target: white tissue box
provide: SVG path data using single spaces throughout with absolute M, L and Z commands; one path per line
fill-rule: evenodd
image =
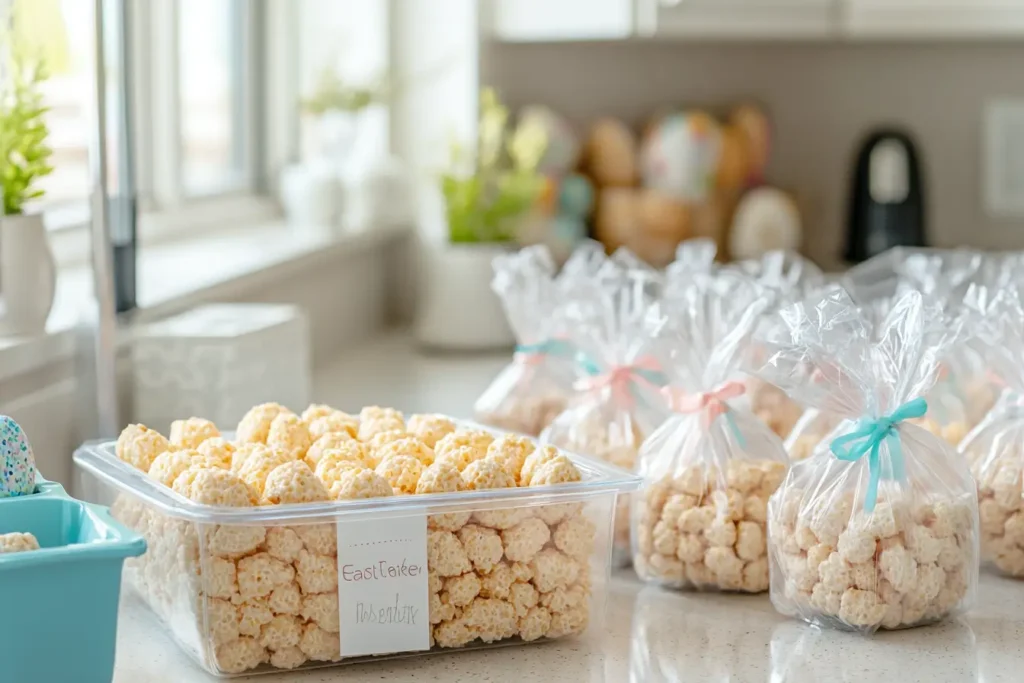
M 179 315 L 146 325 L 136 333 L 133 346 L 134 420 L 166 433 L 172 420 L 195 416 L 212 420 L 223 430 L 231 430 L 250 407 L 265 402 L 276 402 L 299 411 L 309 403 L 311 382 L 309 330 L 305 315 L 297 306 L 258 304 L 212 304 L 195 308 Z

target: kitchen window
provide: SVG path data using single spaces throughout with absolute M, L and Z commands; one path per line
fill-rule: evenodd
M 270 220 L 277 212 L 268 200 L 269 178 L 297 150 L 297 93 L 287 91 L 296 74 L 287 70 L 298 63 L 295 31 L 289 29 L 295 5 L 287 0 L 128 0 L 130 16 L 130 76 L 141 237 L 146 244 L 244 221 Z M 51 136 L 54 172 L 41 182 L 46 194 L 29 209 L 43 212 L 56 241 L 63 240 L 74 247 L 55 246 L 61 261 L 80 262 L 87 257 L 83 235 L 87 222 L 90 191 L 89 146 L 94 117 L 94 62 L 93 2 L 86 0 L 5 0 L 17 19 L 14 29 L 40 48 L 52 73 L 43 90 Z M 287 97 L 292 106 L 278 106 L 271 113 L 269 103 Z

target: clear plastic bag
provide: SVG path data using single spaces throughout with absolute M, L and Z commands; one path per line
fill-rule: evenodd
M 850 292 L 858 302 L 868 308 L 876 321 L 883 320 L 895 300 L 905 292 L 915 290 L 937 303 L 951 319 L 962 313 L 962 306 L 968 287 L 977 280 L 993 272 L 986 259 L 980 252 L 965 249 L 947 250 L 926 249 L 920 250 L 896 248 L 852 269 L 844 279 L 854 288 Z M 929 405 L 929 417 L 914 422 L 956 446 L 991 407 L 998 393 L 989 380 L 983 360 L 966 344 L 957 344 L 949 348 L 940 366 L 936 383 L 926 398 Z
M 714 270 L 717 251 L 717 245 L 715 241 L 707 238 L 693 238 L 680 243 L 676 249 L 675 260 L 666 267 L 665 272 L 668 281 L 678 281 L 696 274 L 709 273 Z
M 626 268 L 610 260 L 594 278 L 581 278 L 568 298 L 564 311 L 571 342 L 577 350 L 575 394 L 568 408 L 541 433 L 541 441 L 578 453 L 593 456 L 632 471 L 635 467 L 637 451 L 644 438 L 662 422 L 667 412 L 660 388 L 664 383 L 662 372 L 651 353 L 652 341 L 644 325 L 644 318 L 656 300 L 650 272 Z M 629 561 L 628 499 L 620 497 L 615 524 L 615 562 L 620 565 Z
M 881 327 L 875 331 L 845 291 L 837 287 L 782 312 L 791 337 L 774 343 L 767 361 L 755 372 L 806 403 L 847 419 L 822 441 L 809 459 L 793 464 L 784 482 L 768 504 L 771 599 L 778 611 L 821 626 L 865 632 L 911 627 L 937 621 L 972 606 L 977 590 L 979 529 L 977 495 L 967 462 L 943 440 L 906 420 L 926 414 L 925 396 L 934 382 L 939 359 L 961 333 L 935 306 L 925 304 L 920 293 L 911 291 L 898 299 Z M 823 381 L 809 381 L 817 369 Z
M 781 308 L 801 300 L 808 294 L 824 286 L 824 276 L 817 266 L 797 253 L 776 249 L 765 254 L 760 259 L 741 262 L 739 268 L 754 279 L 768 298 L 768 303 L 759 323 L 758 338 L 771 338 L 781 323 L 777 313 Z M 749 376 L 744 379 L 747 389 L 747 400 L 753 413 L 774 432 L 784 439 L 789 435 L 804 411 L 804 406 L 793 400 L 776 387 L 753 376 Z M 755 345 L 750 352 L 755 356 L 762 355 L 761 349 Z
M 842 418 L 834 414 L 815 408 L 810 408 L 804 411 L 791 430 L 784 443 L 786 451 L 791 461 L 795 462 L 804 460 L 810 456 L 824 437 L 830 433 L 842 422 Z
M 512 362 L 498 374 L 474 405 L 475 418 L 481 423 L 499 428 L 536 436 L 564 409 L 572 392 L 573 373 L 571 368 L 572 348 L 565 338 L 558 310 L 561 301 L 554 273 L 555 266 L 549 251 L 545 246 L 533 246 L 495 259 L 492 286 L 503 302 L 509 322 L 516 336 L 518 344 Z
M 961 448 L 972 468 L 978 487 L 982 559 L 993 565 L 1002 573 L 1017 578 L 1024 578 L 1024 498 L 1022 494 L 1022 478 L 1024 474 L 1024 368 L 1020 360 L 1024 355 L 1024 302 L 1017 288 L 1002 289 L 990 299 L 986 290 L 982 288 L 971 294 L 979 316 L 975 326 L 987 348 L 986 355 L 992 368 L 1008 386 L 986 418 L 963 441 Z
M 675 588 L 753 592 L 768 590 L 769 576 L 765 528 L 767 500 L 784 478 L 788 463 L 781 440 L 747 410 L 735 407 L 732 402 L 746 391 L 743 383 L 737 380 L 740 360 L 766 301 L 757 286 L 739 273 L 724 271 L 717 275 L 695 275 L 685 289 L 667 292 L 663 312 L 653 311 L 647 322 L 657 339 L 670 385 L 663 389 L 674 412 L 643 444 L 639 453 L 639 473 L 645 478 L 645 491 L 634 497 L 632 542 L 634 568 L 641 579 Z

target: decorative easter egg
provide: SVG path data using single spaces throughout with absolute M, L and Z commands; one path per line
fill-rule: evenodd
M 641 151 L 641 169 L 644 187 L 658 191 L 681 202 L 692 203 L 705 201 L 708 195 L 714 188 L 716 166 L 721 152 L 722 142 L 722 130 L 713 118 L 701 112 L 693 112 L 686 114 L 673 114 L 662 117 L 659 122 L 651 127 L 643 143 Z
M 579 159 L 581 144 L 579 137 L 565 118 L 550 108 L 542 105 L 531 105 L 523 108 L 519 113 L 519 126 L 534 125 L 545 132 L 546 148 L 538 170 L 545 174 L 560 176 L 571 171 L 576 165 Z
M 31 494 L 35 487 L 35 464 L 33 452 L 26 435 L 21 427 L 12 417 L 0 416 L 0 498 L 4 498 Z

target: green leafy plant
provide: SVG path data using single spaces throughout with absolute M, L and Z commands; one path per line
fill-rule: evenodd
M 452 145 L 452 169 L 441 175 L 441 188 L 445 200 L 450 242 L 457 243 L 508 242 L 516 239 L 521 219 L 535 204 L 544 186 L 544 177 L 537 171 L 548 144 L 546 132 L 534 124 L 521 125 L 510 131 L 508 109 L 501 103 L 493 89 L 485 89 L 481 94 L 478 138 L 475 156 L 469 156 L 459 144 Z
M 0 188 L 3 198 L 3 215 L 22 214 L 26 202 L 43 196 L 44 191 L 36 186 L 39 180 L 53 171 L 50 161 L 52 150 L 46 142 L 50 132 L 43 117 L 49 109 L 43 105 L 40 85 L 49 77 L 42 58 L 32 56 L 26 46 L 17 40 L 3 40 L 9 36 L 0 33 L 0 45 L 7 44 L 0 57 L 3 61 L 0 65 Z
M 302 109 L 310 114 L 319 115 L 333 111 L 353 113 L 360 112 L 374 105 L 386 102 L 392 96 L 386 79 L 382 78 L 369 86 L 354 86 L 346 84 L 332 69 L 325 69 L 322 73 L 316 89 L 310 97 L 302 101 Z

